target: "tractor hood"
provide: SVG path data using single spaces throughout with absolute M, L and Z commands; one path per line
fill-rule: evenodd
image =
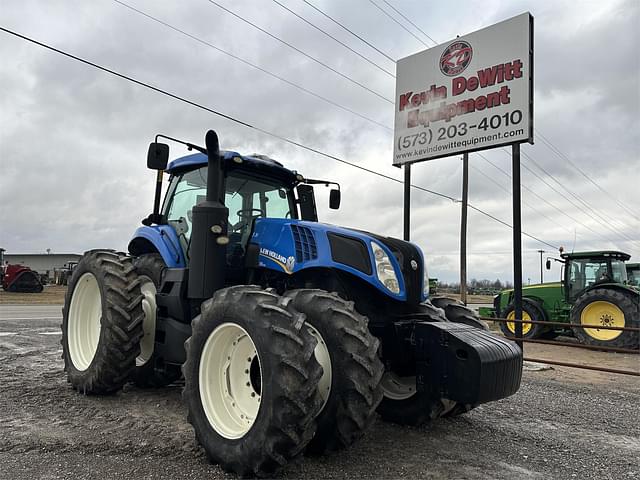
M 259 266 L 292 275 L 302 270 L 312 268 L 326 268 L 342 270 L 360 278 L 392 298 L 417 304 L 426 299 L 424 280 L 425 274 L 424 260 L 422 252 L 415 244 L 397 239 L 328 224 L 290 219 L 257 218 L 255 222 L 251 243 L 259 247 Z

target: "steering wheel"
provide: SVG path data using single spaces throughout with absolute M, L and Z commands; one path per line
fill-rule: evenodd
M 245 225 L 249 225 L 255 219 L 265 215 L 261 209 L 257 209 L 251 208 L 253 209 L 241 209 L 236 212 L 239 219 L 237 223 L 232 226 L 232 230 L 238 230 L 241 226 Z M 257 212 L 257 215 L 254 215 L 254 212 Z

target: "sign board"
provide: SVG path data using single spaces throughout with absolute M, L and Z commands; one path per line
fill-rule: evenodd
M 533 142 L 533 18 L 528 12 L 505 21 L 399 60 L 397 64 L 394 147 L 394 166 L 521 142 Z

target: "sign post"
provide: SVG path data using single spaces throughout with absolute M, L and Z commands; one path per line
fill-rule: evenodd
M 520 167 L 520 143 L 526 142 L 533 143 L 533 17 L 528 12 L 399 60 L 397 66 L 393 165 L 405 166 L 404 237 L 409 238 L 409 212 L 410 164 L 422 161 L 461 154 L 477 151 L 508 145 L 512 145 L 513 163 L 513 231 L 514 297 L 516 321 L 516 337 L 522 338 L 522 293 Z M 461 237 L 461 285 L 466 272 L 466 218 L 462 219 Z M 465 197 L 462 215 L 466 217 Z
M 468 194 L 468 153 L 463 153 L 463 179 L 462 194 L 461 227 L 460 254 L 460 293 L 462 303 L 467 304 L 467 255 L 466 251 L 467 243 L 467 216 Z

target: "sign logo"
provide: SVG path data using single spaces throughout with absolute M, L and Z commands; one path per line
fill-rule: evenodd
M 414 271 L 418 269 L 418 262 L 417 264 L 416 260 L 411 260 L 410 264 L 412 269 L 414 270 Z
M 440 58 L 440 69 L 442 73 L 448 76 L 452 76 L 457 75 L 465 70 L 470 63 L 473 55 L 473 50 L 471 46 L 467 41 L 457 40 L 451 44 L 445 49 Z

